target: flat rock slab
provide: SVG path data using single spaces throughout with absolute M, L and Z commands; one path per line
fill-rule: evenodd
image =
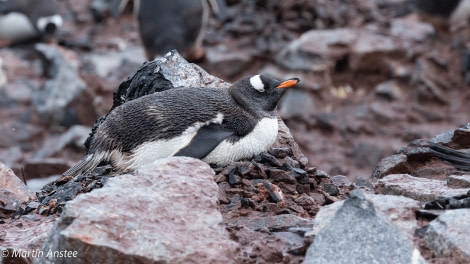
M 398 227 L 402 231 L 411 235 L 414 229 L 417 225 L 415 211 L 419 210 L 422 207 L 418 201 L 402 196 L 366 194 L 367 199 L 373 203 L 374 207 L 386 217 L 390 222 Z M 336 213 L 343 205 L 345 201 L 341 201 L 322 207 L 316 216 L 314 222 L 313 231 L 313 235 L 316 235 L 324 227 L 334 219 Z
M 452 186 L 457 186 L 463 188 L 470 188 L 470 174 L 465 174 L 467 175 L 450 175 L 448 178 L 448 179 L 447 183 Z
M 453 256 L 461 262 L 458 263 L 470 263 L 470 216 L 470 209 L 457 209 L 455 210 L 448 210 L 430 223 L 424 238 L 427 245 L 437 257 L 446 257 Z
M 334 219 L 318 232 L 313 243 L 307 251 L 303 264 L 318 263 L 416 263 L 425 263 L 418 250 L 414 248 L 412 242 L 393 225 L 380 214 L 376 210 L 371 202 L 367 199 L 362 191 L 355 190 L 350 193 L 350 198 L 344 202 L 340 209 L 336 213 Z
M 34 259 L 36 263 L 108 263 L 112 264 L 127 263 L 232 263 L 238 244 L 229 239 L 228 234 L 222 222 L 222 217 L 217 208 L 218 188 L 213 179 L 215 173 L 207 164 L 199 160 L 185 157 L 173 157 L 167 159 L 163 159 L 142 168 L 133 175 L 120 175 L 108 180 L 103 188 L 79 196 L 67 204 L 53 231 L 43 246 L 42 252 L 71 252 L 77 252 L 76 257 L 64 258 L 45 257 Z
M 423 202 L 427 202 L 442 197 L 455 196 L 465 194 L 467 193 L 468 189 L 460 188 L 452 188 L 448 187 L 447 182 L 442 180 L 414 177 L 407 174 L 391 174 L 379 180 L 377 186 L 383 190 L 381 193 L 395 195 L 401 195 Z
M 18 219 L 10 220 L 4 224 L 0 224 L 0 252 L 5 251 L 0 257 L 0 264 L 12 263 L 17 264 L 30 264 L 39 252 L 39 250 L 46 239 L 55 222 L 56 218 L 55 216 L 50 216 L 46 217 L 38 215 L 24 215 Z
M 36 198 L 35 194 L 16 176 L 12 170 L 2 163 L 0 161 L 0 214 L 3 210 L 3 212 L 7 213 L 16 211 L 17 207 L 18 207 L 23 203 Z

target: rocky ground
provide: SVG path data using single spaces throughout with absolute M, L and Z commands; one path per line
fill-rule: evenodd
M 367 238 L 356 246 L 363 251 L 369 242 L 387 242 L 397 246 L 371 252 L 370 256 L 380 259 L 384 250 L 390 250 L 389 258 L 415 256 L 415 247 L 423 258 L 430 263 L 467 263 L 470 257 L 469 240 L 457 230 L 469 230 L 467 209 L 451 210 L 435 210 L 468 207 L 469 174 L 441 161 L 422 139 L 429 139 L 460 150 L 470 149 L 469 112 L 470 93 L 466 84 L 466 47 L 470 34 L 467 27 L 451 29 L 446 25 L 412 13 L 404 1 L 293 1 L 274 3 L 263 1 L 230 1 L 224 22 L 214 16 L 206 35 L 206 58 L 197 64 L 212 75 L 209 84 L 221 86 L 233 81 L 244 75 L 262 72 L 281 78 L 296 76 L 302 80 L 298 88 L 289 90 L 279 105 L 279 114 L 288 127 L 274 148 L 248 161 L 242 161 L 227 167 L 199 171 L 209 180 L 194 183 L 187 194 L 192 203 L 186 206 L 213 216 L 210 220 L 200 222 L 201 230 L 193 235 L 221 240 L 222 257 L 241 263 L 308 263 L 325 262 L 332 255 L 337 263 L 342 261 L 334 252 L 335 247 L 350 246 L 338 242 L 348 240 L 344 230 L 356 223 L 351 234 Z M 66 22 L 55 43 L 0 48 L 1 119 L 0 156 L 3 177 L 17 175 L 21 180 L 0 185 L 9 186 L 0 198 L 0 248 L 43 249 L 70 249 L 96 245 L 92 254 L 111 252 L 131 257 L 142 256 L 141 261 L 155 261 L 161 255 L 146 256 L 128 244 L 145 245 L 146 240 L 133 241 L 132 232 L 155 232 L 154 226 L 142 228 L 128 216 L 128 226 L 116 226 L 89 212 L 104 212 L 108 216 L 141 208 L 159 209 L 159 196 L 151 193 L 154 203 L 123 188 L 130 185 L 140 188 L 142 183 L 130 183 L 109 173 L 109 168 L 103 167 L 90 176 L 73 179 L 61 178 L 39 190 L 46 183 L 40 179 L 53 180 L 84 155 L 84 143 L 95 120 L 106 113 L 113 104 L 113 93 L 124 80 L 134 75 L 146 60 L 131 12 L 126 13 L 118 19 L 93 15 L 86 1 L 62 1 Z M 67 228 L 73 218 L 76 224 L 68 237 L 46 236 L 59 214 L 58 232 Z M 165 164 L 176 171 L 192 171 L 187 168 L 205 166 L 196 161 L 172 161 Z M 115 204 L 105 204 L 99 191 L 108 181 Z M 86 233 L 87 221 L 97 221 L 96 237 L 76 237 Z M 100 226 L 130 230 L 118 238 L 113 238 L 113 231 L 105 232 Z M 196 186 L 215 182 L 218 186 L 204 193 Z M 12 199 L 7 193 L 18 188 L 21 195 Z M 144 222 L 168 221 L 148 215 Z M 222 221 L 225 228 L 203 229 Z M 197 207 L 199 199 L 210 205 L 207 209 Z M 38 195 L 20 186 L 24 180 Z M 364 190 L 366 194 L 355 191 L 347 202 L 342 203 L 354 189 Z M 169 193 L 167 199 L 181 202 L 177 195 Z M 151 186 L 158 186 L 158 179 L 149 179 Z M 89 210 L 82 211 L 80 203 L 89 204 Z M 219 196 L 218 200 L 204 199 L 212 195 Z M 208 263 L 214 260 L 216 255 L 208 255 Z M 20 201 L 33 200 L 20 206 Z M 152 169 L 140 173 L 149 175 Z M 176 238 L 161 238 L 176 242 Z M 111 241 L 122 241 L 115 246 Z M 401 235 L 395 235 L 397 226 Z

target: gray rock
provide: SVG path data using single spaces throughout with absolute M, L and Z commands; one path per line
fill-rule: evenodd
M 443 195 L 444 197 L 461 195 L 467 193 L 468 189 L 464 188 L 451 188 L 447 186 L 447 182 L 443 180 L 414 177 L 407 174 L 391 174 L 379 180 L 376 188 L 382 189 L 382 194 L 401 195 L 423 202 L 427 202 L 438 198 Z
M 403 167 L 406 166 L 407 160 L 407 156 L 403 154 L 396 154 L 382 159 L 375 168 L 371 176 L 371 178 L 381 178 L 385 177 L 385 176 L 393 173 Z
M 336 65 L 336 62 L 343 58 L 349 51 L 349 47 L 356 39 L 357 35 L 357 31 L 353 29 L 334 29 L 330 30 L 312 30 L 305 33 L 298 39 L 291 42 L 287 47 L 282 50 L 276 58 L 277 63 L 291 70 L 318 71 L 324 71 L 330 69 Z
M 306 122 L 310 122 L 311 118 L 315 113 L 315 105 L 313 100 L 309 93 L 298 89 L 289 89 L 283 96 L 280 101 L 278 107 L 278 112 L 281 117 L 285 119 L 296 118 Z
M 330 177 L 333 182 L 336 186 L 347 187 L 351 186 L 352 184 L 352 183 L 348 177 L 341 175 L 335 175 Z
M 403 232 L 408 234 L 411 238 L 412 234 L 417 225 L 415 214 L 415 212 L 421 208 L 420 202 L 403 196 L 385 195 L 366 194 L 367 199 L 371 201 L 377 210 L 399 229 Z M 323 228 L 332 221 L 333 221 L 336 213 L 343 205 L 345 201 L 340 201 L 329 205 L 322 207 L 316 216 L 314 222 L 313 231 L 313 235 L 316 235 Z
M 214 68 L 214 71 L 221 75 L 228 77 L 232 77 L 240 73 L 248 67 L 249 67 L 253 60 L 253 56 L 248 50 L 239 51 L 235 48 L 234 50 L 226 50 L 229 48 L 224 45 L 220 45 L 212 48 L 207 48 L 206 59 L 210 65 Z
M 62 152 L 67 145 L 71 144 L 77 147 L 83 147 L 83 144 L 88 136 L 90 132 L 90 128 L 85 126 L 79 125 L 74 125 L 63 134 L 58 137 L 59 138 L 50 137 L 44 142 L 42 147 L 33 154 L 33 159 L 40 160 L 50 157 L 58 153 Z
M 458 209 L 454 210 L 448 210 L 430 223 L 425 235 L 424 239 L 427 245 L 437 257 L 442 257 L 451 256 L 456 259 L 460 263 L 470 263 L 470 236 L 468 235 L 470 232 L 470 209 Z
M 31 124 L 17 121 L 3 120 L 0 124 L 0 135 L 2 135 L 0 138 L 0 147 L 4 148 L 7 147 L 11 147 L 19 145 L 22 146 L 27 146 L 28 144 L 33 138 L 38 137 L 43 133 L 43 129 L 38 126 Z
M 389 101 L 399 100 L 403 99 L 403 94 L 399 85 L 397 81 L 395 80 L 390 80 L 378 84 L 374 89 L 374 92 L 377 97 L 382 98 Z
M 470 175 L 468 174 L 466 175 L 450 175 L 447 180 L 447 184 L 450 186 L 456 186 L 462 188 L 470 188 Z
M 46 122 L 52 124 L 59 124 L 67 121 L 68 118 L 76 119 L 67 107 L 75 98 L 85 90 L 86 84 L 80 77 L 78 71 L 78 66 L 71 63 L 63 57 L 58 48 L 54 46 L 40 43 L 35 45 L 35 49 L 44 57 L 45 65 L 47 65 L 46 72 L 47 79 L 43 88 L 33 94 L 33 103 L 37 109 L 42 119 Z
M 295 227 L 312 227 L 312 220 L 303 218 L 290 214 L 282 214 L 280 215 L 270 216 L 254 218 L 252 217 L 240 217 L 236 219 L 231 220 L 226 223 L 228 227 L 242 226 L 251 230 L 255 231 L 259 231 L 266 228 L 271 231 L 286 231 L 290 228 Z
M 77 258 L 59 259 L 65 263 L 88 263 L 92 260 L 97 263 L 233 263 L 234 255 L 238 245 L 230 239 L 222 223 L 222 217 L 218 209 L 218 188 L 213 180 L 214 172 L 207 164 L 199 160 L 185 157 L 172 157 L 144 166 L 133 175 L 120 175 L 108 180 L 103 188 L 79 196 L 67 204 L 62 214 L 42 248 L 45 253 L 48 249 L 78 251 Z M 52 257 L 34 259 L 35 263 L 53 263 L 60 260 Z
M 379 144 L 374 144 L 366 142 L 361 142 L 354 146 L 350 154 L 355 164 L 359 168 L 370 168 L 376 165 L 380 160 L 383 156 L 384 150 L 380 148 Z
M 298 161 L 301 165 L 306 166 L 308 162 L 308 158 L 304 155 L 296 141 L 294 139 L 289 129 L 280 117 L 278 115 L 278 123 L 279 127 L 278 136 L 276 140 L 276 141 L 272 147 L 275 148 L 280 148 L 287 147 L 291 149 L 293 153 L 293 158 Z
M 54 216 L 47 217 L 39 216 L 32 218 L 24 216 L 20 218 L 0 225 L 0 237 L 2 238 L 0 248 L 0 253 L 4 250 L 8 251 L 8 256 L 0 257 L 0 264 L 14 263 L 15 264 L 31 264 L 34 258 L 36 258 L 40 252 L 40 248 L 46 239 L 48 234 L 54 225 L 56 217 Z M 21 257 L 15 257 L 15 255 L 21 255 Z
M 455 144 L 455 139 L 458 139 L 459 137 L 458 135 L 454 135 L 456 131 L 463 132 L 467 132 L 467 139 L 468 137 L 468 132 L 470 128 L 470 123 L 469 123 L 464 126 L 455 130 L 449 130 L 432 138 L 430 141 L 434 143 L 445 144 L 451 143 L 451 142 Z
M 12 170 L 2 163 L 0 161 L 0 212 L 14 212 L 20 205 L 36 198 L 35 194 L 16 176 Z
M 351 47 L 349 58 L 349 68 L 354 71 L 376 71 L 380 69 L 386 70 L 388 68 L 385 62 L 386 56 L 401 57 L 405 55 L 406 51 L 395 43 L 394 44 L 393 38 L 363 30 L 356 35 L 356 40 Z
M 227 87 L 231 84 L 209 74 L 204 70 L 195 64 L 189 63 L 179 54 L 175 50 L 162 57 L 155 58 L 156 66 L 154 72 L 162 74 L 164 78 L 171 82 L 174 87 Z
M 350 193 L 350 197 L 337 212 L 333 220 L 320 230 L 315 238 L 313 243 L 309 248 L 303 263 L 424 263 L 424 260 L 417 249 L 415 249 L 411 241 L 407 237 L 380 214 L 376 210 L 372 202 L 367 200 L 363 192 L 359 190 L 355 190 Z M 342 251 L 345 254 L 337 254 Z
M 70 164 L 63 159 L 59 158 L 45 158 L 47 159 L 36 160 L 32 159 L 25 162 L 24 169 L 24 174 L 28 180 L 36 178 L 46 178 L 52 175 L 60 175 L 74 164 Z
M 146 60 L 145 52 L 142 47 L 136 47 L 136 48 L 118 51 L 115 51 L 104 54 L 90 54 L 84 58 L 84 62 L 90 65 L 91 67 L 97 75 L 103 78 L 107 78 L 112 72 L 119 71 L 119 68 L 125 63 L 129 63 L 133 65 L 137 68 Z
M 430 39 L 435 33 L 435 29 L 431 24 L 424 22 L 420 21 L 417 17 L 407 17 L 401 18 L 392 19 L 390 25 L 390 35 L 394 37 L 398 38 L 410 44 L 423 42 Z

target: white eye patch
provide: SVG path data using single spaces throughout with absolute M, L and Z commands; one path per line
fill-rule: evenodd
M 62 26 L 63 22 L 63 20 L 61 16 L 57 14 L 55 15 L 46 17 L 42 17 L 38 19 L 37 24 L 37 28 L 42 32 L 44 32 L 46 27 L 48 23 L 52 23 L 56 25 L 56 27 L 58 27 Z
M 254 89 L 255 87 L 255 89 L 260 92 L 264 92 L 265 91 L 263 82 L 262 81 L 259 74 L 254 76 L 250 78 L 250 83 Z

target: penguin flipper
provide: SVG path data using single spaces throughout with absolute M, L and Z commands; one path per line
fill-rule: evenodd
M 76 164 L 61 175 L 64 176 L 77 176 L 81 174 L 86 174 L 90 172 L 94 169 L 100 164 L 103 159 L 101 157 L 97 157 L 94 153 L 87 155 Z
M 184 156 L 196 158 L 201 159 L 205 157 L 225 139 L 234 134 L 234 132 L 224 128 L 219 124 L 210 124 L 200 128 L 189 144 L 183 148 L 178 151 L 174 156 Z
M 466 171 L 470 171 L 470 153 L 467 153 L 460 151 L 434 143 L 429 141 L 428 143 L 431 150 L 436 156 L 450 163 L 457 168 Z

